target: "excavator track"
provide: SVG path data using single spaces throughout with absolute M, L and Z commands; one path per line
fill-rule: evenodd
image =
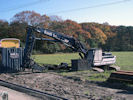
M 121 71 L 112 72 L 108 80 L 108 81 L 117 82 L 115 81 L 120 82 L 133 83 L 133 71 L 129 71 L 119 70 Z

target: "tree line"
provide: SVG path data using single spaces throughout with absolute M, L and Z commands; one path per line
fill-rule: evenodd
M 6 38 L 17 38 L 21 40 L 21 46 L 24 47 L 26 39 L 26 28 L 28 25 L 37 26 L 50 29 L 50 30 L 54 30 L 54 31 L 63 33 L 66 35 L 71 36 L 79 40 L 85 44 L 87 48 L 101 48 L 108 51 L 110 50 L 113 51 L 132 51 L 133 49 L 133 27 L 131 26 L 112 26 L 107 23 L 102 24 L 96 23 L 78 23 L 74 21 L 70 20 L 64 20 L 57 16 L 53 16 L 41 15 L 40 14 L 33 11 L 22 11 L 22 12 L 15 14 L 11 20 L 10 24 L 8 21 L 0 20 L 0 37 L 1 39 Z M 34 52 L 45 53 L 65 52 L 71 52 L 73 51 L 69 48 L 64 46 L 63 44 L 46 41 L 36 41 L 34 48 Z

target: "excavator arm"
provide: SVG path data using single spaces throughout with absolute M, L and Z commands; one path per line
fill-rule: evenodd
M 34 45 L 35 41 L 38 40 L 45 40 L 58 42 L 62 43 L 67 46 L 73 49 L 73 51 L 78 52 L 82 59 L 86 58 L 87 52 L 86 48 L 83 46 L 81 42 L 72 37 L 64 35 L 65 34 L 60 33 L 47 29 L 42 28 L 38 28 L 30 26 L 30 27 L 27 28 L 27 34 L 26 43 L 24 51 L 24 55 L 23 64 L 24 67 L 30 67 L 32 64 L 33 60 L 31 59 L 31 55 Z M 36 32 L 40 34 L 45 35 L 54 39 L 54 40 L 49 39 L 45 38 L 37 38 L 34 33 Z
M 52 38 L 56 40 L 54 41 L 60 42 L 67 46 L 71 48 L 75 51 L 77 52 L 86 53 L 86 50 L 80 42 L 81 41 L 79 41 L 72 37 L 64 35 L 64 34 L 57 32 L 47 29 L 41 28 L 33 28 L 34 31 L 44 35 L 48 35 L 47 36 Z

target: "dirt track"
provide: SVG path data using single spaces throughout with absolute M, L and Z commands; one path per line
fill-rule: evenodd
M 71 100 L 100 100 L 98 99 L 105 100 L 132 100 L 133 96 L 133 89 L 124 88 L 118 84 L 102 83 L 99 82 L 95 83 L 90 81 L 86 81 L 76 80 L 72 78 L 71 79 L 61 76 L 56 73 L 52 72 L 48 72 L 50 73 L 30 73 L 6 74 L 2 74 L 0 75 L 0 79 L 8 81 L 13 83 L 18 84 L 35 89 L 41 90 L 46 92 L 67 98 Z M 116 88 L 118 89 L 115 89 Z

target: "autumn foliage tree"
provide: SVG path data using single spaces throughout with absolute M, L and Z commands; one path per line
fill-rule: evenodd
M 14 16 L 12 19 L 12 22 L 27 23 L 29 25 L 35 26 L 39 26 L 44 27 L 42 26 L 48 27 L 49 21 L 50 23 L 50 18 L 48 16 L 44 15 L 40 15 L 40 14 L 33 11 L 24 11 L 19 13 L 18 13 L 15 15 Z
M 89 48 L 97 48 L 97 47 L 101 48 L 105 50 L 120 51 L 124 51 L 133 50 L 133 27 L 131 26 L 128 27 L 124 26 L 112 26 L 106 23 L 102 24 L 96 23 L 80 23 L 80 24 L 74 21 L 70 20 L 65 20 L 61 19 L 61 17 L 55 15 L 53 16 L 42 15 L 33 11 L 22 11 L 22 12 L 15 14 L 10 23 L 6 21 L 0 20 L 0 38 L 17 38 L 21 40 L 21 44 L 25 44 L 26 36 L 26 27 L 29 25 L 46 28 L 53 30 L 62 34 L 69 35 L 67 36 L 73 37 L 82 42 Z M 53 43 L 46 41 L 36 41 L 34 48 L 35 51 L 37 51 L 45 53 L 66 52 L 72 52 L 71 49 L 70 49 L 59 43 Z M 41 35 L 36 35 L 39 36 Z
M 1 20 L 0 21 L 0 38 L 9 37 L 9 33 L 8 32 L 9 26 L 8 22 Z

